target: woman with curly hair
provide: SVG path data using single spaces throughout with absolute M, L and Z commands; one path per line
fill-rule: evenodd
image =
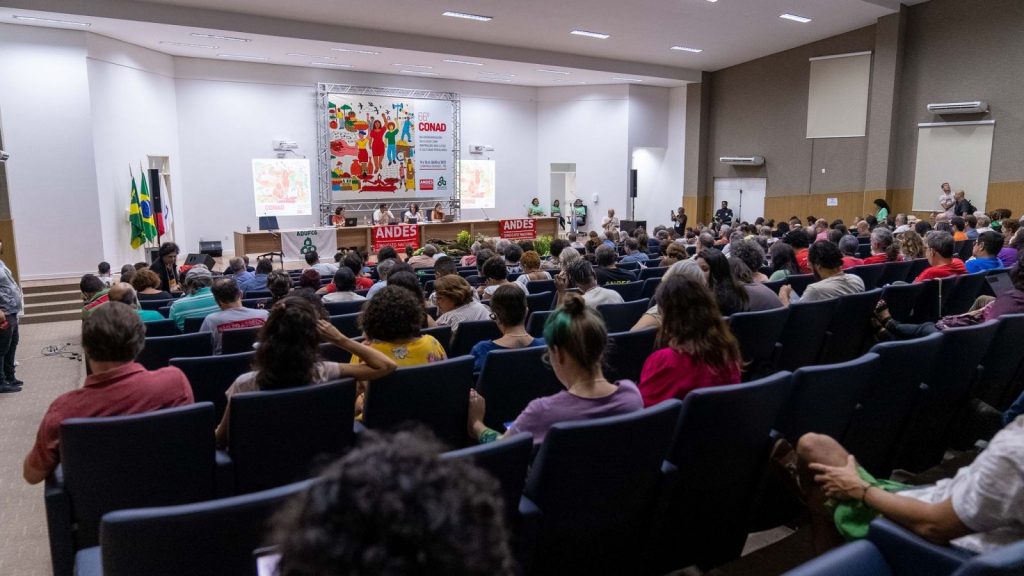
M 401 367 L 420 365 L 447 359 L 443 346 L 431 335 L 420 335 L 420 329 L 423 323 L 425 312 L 422 302 L 408 290 L 401 286 L 384 286 L 365 306 L 360 318 L 361 326 L 366 337 L 368 346 L 382 353 L 392 359 Z M 358 357 L 353 356 L 352 363 L 361 362 Z
M 474 290 L 465 279 L 457 275 L 448 275 L 437 279 L 434 286 L 439 315 L 436 324 L 440 326 L 451 326 L 453 331 L 457 330 L 460 323 L 468 321 L 481 321 L 490 319 L 491 311 L 474 297 Z
M 657 349 L 644 363 L 638 388 L 647 407 L 671 398 L 683 399 L 691 390 L 712 386 L 739 383 L 742 359 L 738 343 L 723 319 L 714 296 L 702 283 L 682 274 L 677 274 L 666 278 L 659 286 L 656 296 L 661 315 L 656 344 Z
M 509 533 L 504 523 L 500 486 L 490 475 L 463 459 L 442 459 L 439 455 L 443 448 L 420 432 L 407 431 L 385 436 L 372 431 L 364 433 L 358 446 L 323 472 L 316 482 L 287 502 L 272 520 L 273 532 L 271 539 L 281 550 L 276 572 L 279 576 L 427 574 L 453 576 L 511 576 L 515 573 Z
M 519 262 L 522 269 L 522 274 L 515 280 L 525 289 L 529 281 L 551 280 L 551 276 L 549 272 L 541 269 L 541 259 L 538 253 L 534 249 L 523 253 Z
M 548 346 L 547 361 L 565 390 L 556 394 L 532 400 L 505 432 L 506 436 L 522 432 L 532 433 L 535 444 L 541 444 L 550 428 L 558 422 L 592 419 L 628 413 L 642 409 L 643 402 L 635 384 L 627 379 L 612 383 L 605 379 L 602 369 L 602 363 L 608 339 L 603 319 L 577 295 L 569 294 L 545 323 L 544 339 Z M 502 435 L 483 424 L 487 406 L 483 397 L 471 389 L 468 419 L 468 434 L 482 444 L 499 439 Z
M 905 260 L 924 258 L 925 246 L 923 239 L 915 230 L 908 230 L 901 234 L 898 241 L 899 250 Z
M 240 375 L 225 392 L 229 402 L 216 432 L 218 446 L 227 446 L 231 398 L 235 393 L 294 388 L 349 377 L 365 381 L 380 378 L 393 372 L 397 366 L 396 362 L 379 351 L 348 338 L 342 334 L 329 322 L 323 319 L 317 309 L 308 299 L 296 296 L 286 298 L 274 306 L 259 333 L 252 371 Z M 353 359 L 359 358 L 362 364 L 344 364 L 319 361 L 318 356 L 320 341 L 330 343 L 351 353 Z

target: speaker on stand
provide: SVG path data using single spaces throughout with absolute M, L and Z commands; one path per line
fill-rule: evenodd
M 630 219 L 635 219 L 635 202 L 638 195 L 638 169 L 631 169 L 630 178 L 630 208 L 629 215 Z

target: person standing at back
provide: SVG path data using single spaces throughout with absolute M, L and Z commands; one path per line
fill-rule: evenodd
M 721 224 L 731 224 L 734 218 L 733 211 L 728 206 L 728 202 L 723 200 L 720 209 L 715 212 L 715 221 Z
M 23 294 L 11 271 L 1 259 L 0 262 L 0 370 L 2 370 L 2 382 L 0 382 L 0 393 L 18 392 L 21 388 L 22 382 L 15 377 L 15 356 L 19 340 L 19 320 L 18 316 L 23 310 Z M 4 245 L 0 241 L 0 254 Z

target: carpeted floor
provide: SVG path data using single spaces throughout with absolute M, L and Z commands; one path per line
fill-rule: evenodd
M 17 376 L 26 383 L 21 393 L 0 394 L 0 574 L 7 576 L 42 576 L 51 574 L 45 516 L 42 494 L 42 485 L 30 486 L 22 479 L 22 460 L 32 445 L 40 419 L 52 400 L 60 394 L 79 386 L 84 378 L 84 364 L 58 355 L 46 356 L 43 349 L 50 346 L 66 346 L 69 351 L 80 352 L 80 321 L 25 325 L 20 328 L 20 341 L 17 353 L 18 365 Z

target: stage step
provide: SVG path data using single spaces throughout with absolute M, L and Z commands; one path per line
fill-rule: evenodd
M 25 301 L 25 313 L 20 319 L 21 324 L 28 324 L 63 321 L 81 319 L 82 300 L 78 282 L 63 280 L 52 284 L 24 286 L 23 290 Z
M 20 318 L 20 324 L 31 324 L 63 321 L 76 320 L 81 320 L 81 308 L 71 311 L 49 312 L 44 313 L 26 314 Z

